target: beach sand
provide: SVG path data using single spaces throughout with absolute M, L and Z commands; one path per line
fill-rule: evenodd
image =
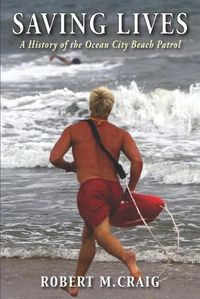
M 173 264 L 168 266 L 166 271 L 162 278 L 159 288 L 123 288 L 115 287 L 109 288 L 105 287 L 99 288 L 99 276 L 111 276 L 113 281 L 117 281 L 118 277 L 128 275 L 125 266 L 118 262 L 98 262 L 94 261 L 88 273 L 90 275 L 94 276 L 93 288 L 81 288 L 78 298 L 84 299 L 87 298 L 100 298 L 107 299 L 112 298 L 119 299 L 123 298 L 127 299 L 131 298 L 140 299 L 189 299 L 197 299 L 200 291 L 199 278 L 200 269 L 199 265 L 179 264 Z M 46 298 L 53 299 L 72 298 L 69 294 L 59 288 L 40 288 L 40 279 L 41 275 L 53 276 L 66 275 L 72 275 L 75 268 L 76 262 L 63 259 L 45 259 L 33 258 L 29 259 L 7 258 L 1 259 L 1 299 L 42 299 Z M 163 268 L 164 264 L 158 263 L 138 262 L 144 276 L 156 276 Z

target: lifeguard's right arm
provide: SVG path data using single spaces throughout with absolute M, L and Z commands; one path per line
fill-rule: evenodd
M 71 146 L 71 141 L 70 126 L 65 129 L 51 151 L 49 160 L 54 166 L 65 170 L 67 172 L 76 172 L 76 166 L 74 161 L 72 162 L 68 162 L 63 159 L 64 156 L 70 148 Z
M 137 147 L 135 142 L 129 133 L 124 131 L 124 133 L 122 149 L 123 152 L 130 161 L 131 162 L 130 175 L 129 187 L 131 191 L 135 191 L 134 190 L 137 184 L 141 174 L 143 166 L 142 158 L 138 148 Z

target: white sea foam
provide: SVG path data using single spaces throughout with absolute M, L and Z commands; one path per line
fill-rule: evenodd
M 184 185 L 191 184 L 200 184 L 200 169 L 198 165 L 180 164 L 175 163 L 171 162 L 161 162 L 159 163 L 144 163 L 144 168 L 142 174 L 142 178 L 149 178 L 153 179 L 157 182 L 171 185 L 176 184 L 180 184 Z M 45 149 L 41 147 L 38 148 L 37 142 L 35 145 L 26 146 L 18 146 L 14 145 L 4 153 L 4 157 L 1 165 L 5 168 L 31 168 L 40 166 L 41 167 L 53 167 L 49 162 L 49 156 L 50 150 L 52 143 L 47 144 Z M 71 153 L 69 153 L 66 158 L 71 161 L 73 159 Z M 127 174 L 129 168 L 127 166 Z
M 63 258 L 71 260 L 78 259 L 79 249 L 67 249 L 62 246 L 57 247 L 49 246 L 44 245 L 35 247 L 30 245 L 29 246 L 23 245 L 25 246 L 15 248 L 2 246 L 1 253 L 1 257 L 6 257 L 35 258 Z M 200 256 L 199 251 L 191 248 L 185 249 L 181 249 L 179 253 L 173 254 L 176 250 L 175 248 L 167 247 L 168 251 L 170 252 L 172 257 L 172 261 L 181 263 L 185 263 L 200 264 Z M 138 250 L 137 259 L 141 261 L 156 262 L 168 262 L 168 257 L 164 253 L 157 249 L 152 250 Z M 101 251 L 96 254 L 95 260 L 105 262 L 116 261 L 116 259 L 109 255 L 105 251 Z M 131 248 L 134 250 L 136 248 Z
M 199 85 L 193 85 L 187 93 L 179 90 L 170 90 L 157 89 L 148 93 L 141 92 L 135 82 L 132 82 L 130 86 L 123 86 L 117 87 L 114 91 L 116 98 L 116 106 L 113 111 L 112 116 L 112 121 L 117 124 L 127 125 L 130 132 L 140 140 L 140 148 L 146 160 L 143 173 L 143 177 L 152 177 L 161 182 L 168 184 L 196 184 L 200 182 L 200 176 L 198 167 L 199 145 L 198 141 L 200 120 L 200 90 Z M 8 168 L 23 167 L 34 167 L 39 166 L 46 167 L 50 166 L 48 159 L 50 150 L 66 125 L 76 119 L 85 117 L 88 113 L 88 100 L 89 92 L 75 92 L 67 88 L 63 88 L 47 93 L 43 93 L 32 96 L 26 96 L 13 99 L 2 98 L 2 167 Z M 185 162 L 184 157 L 192 160 L 191 163 Z M 171 136 L 178 135 L 178 139 L 171 139 Z M 181 163 L 176 162 L 180 159 L 183 159 Z M 191 132 L 195 137 L 190 137 Z M 149 164 L 149 158 L 153 161 Z M 185 140 L 187 136 L 187 147 Z M 156 163 L 153 159 L 157 159 Z
M 56 62 L 49 63 L 49 57 L 45 56 L 44 57 L 35 59 L 31 61 L 13 65 L 9 66 L 2 66 L 2 82 L 4 83 L 8 82 L 11 83 L 36 81 L 40 81 L 48 78 L 55 77 L 59 80 L 59 77 L 63 77 L 65 74 L 69 77 L 73 77 L 81 73 L 88 73 L 97 70 L 101 71 L 110 70 L 119 66 L 120 66 L 120 62 L 114 63 L 109 63 L 109 61 L 90 63 L 74 64 L 67 66 L 63 64 L 56 61 Z
M 14 145 L 11 147 L 7 147 L 7 149 L 3 154 L 2 168 L 31 168 L 40 166 L 41 167 L 51 167 L 51 165 L 49 162 L 49 158 L 50 150 L 49 152 L 50 145 L 48 146 L 48 150 L 44 150 L 41 146 L 39 148 L 37 144 L 33 145 L 23 145 L 25 146 Z
M 173 90 L 157 89 L 151 92 L 147 93 L 142 92 L 133 80 L 129 87 L 123 86 L 118 87 L 116 92 L 117 104 L 114 110 L 116 116 L 121 118 L 129 125 L 137 127 L 142 127 L 144 131 L 155 129 L 159 130 L 161 132 L 174 131 L 174 133 L 189 133 L 193 130 L 200 128 L 200 84 L 191 85 L 189 92 L 184 92 L 178 89 Z
M 200 182 L 200 170 L 199 165 L 193 165 L 181 163 L 176 163 L 167 161 L 165 162 L 161 162 L 149 164 L 148 163 L 144 163 L 144 167 L 142 175 L 143 179 L 145 177 L 149 177 L 154 178 L 157 182 L 167 184 L 180 184 L 184 185 L 189 184 L 199 184 Z

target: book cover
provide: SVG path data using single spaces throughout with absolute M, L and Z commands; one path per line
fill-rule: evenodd
M 91 90 L 103 85 L 114 92 L 115 103 L 108 121 L 130 133 L 140 150 L 143 160 L 143 171 L 136 190 L 140 193 L 158 195 L 166 201 L 170 214 L 164 210 L 148 227 L 144 225 L 127 228 L 112 228 L 112 232 L 121 242 L 126 250 L 133 250 L 136 254 L 138 264 L 143 274 L 143 279 L 137 282 L 132 280 L 125 266 L 98 245 L 95 258 L 87 273 L 86 279 L 80 282 L 79 298 L 156 298 L 198 298 L 198 278 L 200 257 L 199 252 L 199 198 L 200 171 L 199 148 L 200 124 L 200 43 L 199 22 L 200 6 L 198 1 L 129 1 L 90 1 L 44 1 L 3 0 L 1 14 L 1 66 L 1 187 L 1 299 L 11 299 L 67 298 L 71 296 L 60 287 L 66 277 L 74 275 L 80 247 L 83 222 L 77 207 L 77 194 L 79 187 L 75 173 L 68 173 L 52 166 L 49 160 L 50 152 L 65 127 L 89 116 L 88 101 Z M 130 163 L 122 153 L 120 160 L 126 172 L 130 173 Z M 71 149 L 65 156 L 66 161 L 74 161 Z M 126 180 L 121 180 L 122 187 L 126 189 Z

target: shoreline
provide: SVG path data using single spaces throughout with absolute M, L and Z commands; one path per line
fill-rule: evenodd
M 120 299 L 126 296 L 126 299 L 133 298 L 133 296 L 138 299 L 163 299 L 167 298 L 172 299 L 196 299 L 199 292 L 199 284 L 198 275 L 200 268 L 198 264 L 173 264 L 169 265 L 160 280 L 160 284 L 159 288 L 153 288 L 152 286 L 148 288 L 137 287 L 100 287 L 97 280 L 102 276 L 106 278 L 111 276 L 114 281 L 117 281 L 119 277 L 123 276 L 128 277 L 129 275 L 125 266 L 118 262 L 102 262 L 94 261 L 87 274 L 95 278 L 95 283 L 90 287 L 80 288 L 79 298 L 83 299 L 88 298 L 113 298 Z M 69 294 L 59 288 L 42 288 L 40 285 L 42 275 L 50 276 L 73 275 L 76 264 L 76 261 L 63 259 L 59 258 L 55 259 L 33 258 L 26 259 L 16 258 L 1 258 L 1 293 L 2 299 L 37 299 L 46 298 L 53 299 L 72 298 Z M 154 277 L 158 275 L 166 264 L 163 263 L 137 262 L 142 271 L 144 276 Z

